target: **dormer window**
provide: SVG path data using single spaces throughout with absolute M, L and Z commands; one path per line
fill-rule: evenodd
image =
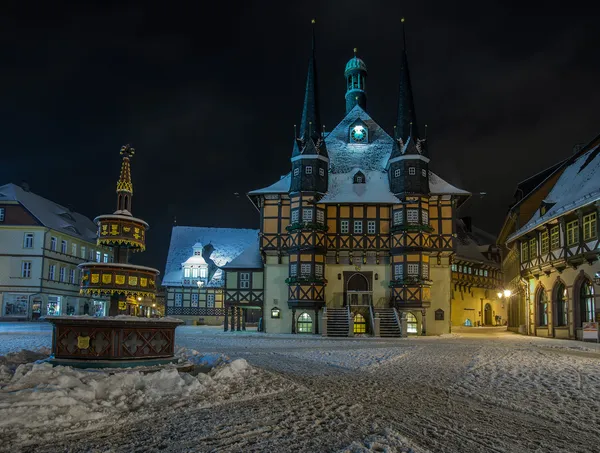
M 359 171 L 354 175 L 353 180 L 354 184 L 361 184 L 366 182 L 366 180 L 365 175 L 361 172 Z

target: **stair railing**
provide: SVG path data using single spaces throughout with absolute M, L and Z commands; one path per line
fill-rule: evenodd
M 398 326 L 398 328 L 400 332 L 400 336 L 402 336 L 402 327 L 396 307 L 392 307 L 395 319 Z
M 370 314 L 370 318 L 371 330 L 373 336 L 375 336 L 375 328 L 374 317 L 375 319 L 373 307 L 371 304 L 369 307 Z

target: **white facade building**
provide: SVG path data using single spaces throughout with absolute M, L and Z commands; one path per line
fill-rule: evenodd
M 0 319 L 5 321 L 18 320 L 34 320 L 47 315 L 72 315 L 87 314 L 101 316 L 105 314 L 106 301 L 79 296 L 80 273 L 76 265 L 88 261 L 112 262 L 113 258 L 110 250 L 96 245 L 94 223 L 86 217 L 31 192 L 26 188 L 11 184 L 0 186 Z

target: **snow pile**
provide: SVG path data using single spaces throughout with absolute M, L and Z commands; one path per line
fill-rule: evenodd
M 415 453 L 420 452 L 425 453 L 425 450 L 419 449 L 415 449 L 411 442 L 405 437 L 392 429 L 386 429 L 381 433 L 369 435 L 363 442 L 354 442 L 337 453 Z
M 39 441 L 40 431 L 54 435 L 60 432 L 83 431 L 136 421 L 165 409 L 205 404 L 208 400 L 215 405 L 215 398 L 227 399 L 240 388 L 240 381 L 256 372 L 243 358 L 230 362 L 228 358 L 214 354 L 203 356 L 196 351 L 188 351 L 185 356 L 194 358 L 195 363 L 206 365 L 219 365 L 207 374 L 179 373 L 175 367 L 165 367 L 158 372 L 148 373 L 134 369 L 128 370 L 85 370 L 53 365 L 38 360 L 46 356 L 48 351 L 40 352 L 23 351 L 0 358 L 0 438 L 10 438 L 19 443 Z M 22 363 L 37 359 L 36 363 Z

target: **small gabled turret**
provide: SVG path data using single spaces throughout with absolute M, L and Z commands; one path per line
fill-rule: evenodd
M 318 192 L 323 193 L 327 192 L 329 159 L 323 134 L 320 118 L 317 75 L 315 51 L 315 35 L 314 26 L 315 22 L 313 19 L 312 44 L 312 50 L 308 70 L 302 117 L 298 134 L 295 138 L 292 156 L 292 178 L 290 192 Z

